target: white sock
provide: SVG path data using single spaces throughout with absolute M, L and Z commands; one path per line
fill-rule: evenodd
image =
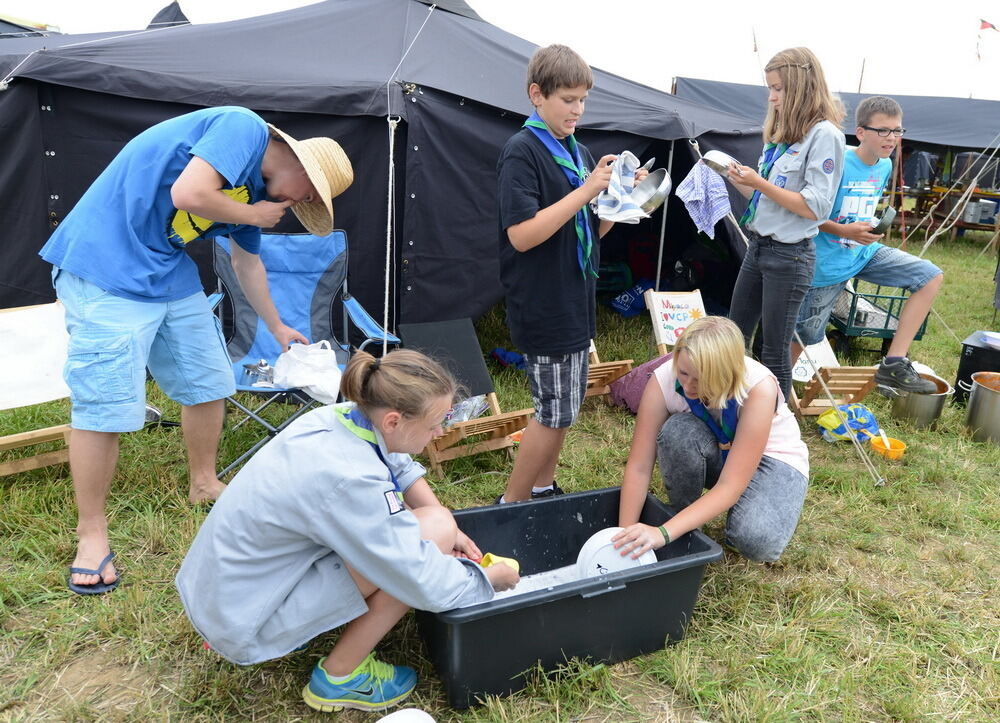
M 554 489 L 554 484 L 550 484 L 542 487 L 532 487 L 532 493 L 542 493 Z
M 497 503 L 498 504 L 503 504 L 507 503 L 505 496 L 502 495 L 499 499 Z

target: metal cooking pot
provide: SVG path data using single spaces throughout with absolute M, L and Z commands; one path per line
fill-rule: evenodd
M 873 224 L 872 234 L 885 234 L 889 229 L 896 215 L 896 210 L 891 206 L 886 208 L 882 216 L 877 223 Z
M 665 201 L 672 187 L 672 183 L 666 169 L 657 169 L 649 173 L 646 178 L 633 188 L 630 199 L 646 213 L 652 213 Z
M 974 439 L 981 442 L 991 441 L 1000 445 L 1000 373 L 980 371 L 971 375 L 972 383 L 972 389 L 968 403 L 966 425 L 971 431 Z
M 934 383 L 937 388 L 936 392 L 929 394 L 922 394 L 903 392 L 893 400 L 891 408 L 891 416 L 910 421 L 914 426 L 919 428 L 934 427 L 942 412 L 945 402 L 954 390 L 944 379 L 927 373 L 920 373 L 921 377 Z
M 723 176 L 727 175 L 729 167 L 734 163 L 738 163 L 738 161 L 724 152 L 716 150 L 708 150 L 702 157 L 703 162 L 710 168 Z

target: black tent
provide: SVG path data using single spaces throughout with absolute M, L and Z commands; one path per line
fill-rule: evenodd
M 893 95 L 903 108 L 907 141 L 956 148 L 983 149 L 997 146 L 1000 136 L 1000 101 L 927 96 Z M 762 86 L 677 77 L 674 89 L 677 96 L 729 113 L 762 122 L 767 101 L 768 90 Z M 860 101 L 877 93 L 845 93 L 838 93 L 847 111 L 845 126 L 849 137 L 853 137 L 853 113 Z
M 178 2 L 175 0 L 163 8 L 153 17 L 147 28 L 153 28 L 186 24 L 190 22 L 181 9 Z
M 536 46 L 484 22 L 460 0 L 430 6 L 416 0 L 333 0 L 294 10 L 227 23 L 169 27 L 30 48 L 0 44 L 0 73 L 11 74 L 0 93 L 0 131 L 8 141 L 5 162 L 0 168 L 0 307 L 51 300 L 46 267 L 36 257 L 37 250 L 97 174 L 130 137 L 160 120 L 198 107 L 234 104 L 250 107 L 296 137 L 327 135 L 338 138 L 353 161 L 356 183 L 336 201 L 336 225 L 348 231 L 351 251 L 351 286 L 368 308 L 381 309 L 386 247 L 390 137 L 394 145 L 396 211 L 392 271 L 400 320 L 416 321 L 480 314 L 500 298 L 495 229 L 495 165 L 502 143 L 518 128 L 529 108 L 523 81 L 528 58 Z M 702 137 L 706 147 L 724 146 L 732 139 L 760 133 L 755 123 L 598 71 L 580 136 L 598 155 L 628 148 L 642 157 L 654 152 L 664 162 L 671 140 Z M 677 153 L 675 180 L 692 163 L 685 153 Z

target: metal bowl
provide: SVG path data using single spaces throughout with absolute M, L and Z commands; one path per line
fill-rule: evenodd
M 672 186 L 672 182 L 665 169 L 657 169 L 652 172 L 631 191 L 631 200 L 646 213 L 652 213 L 662 204 L 669 194 Z
M 726 176 L 731 165 L 738 164 L 738 161 L 724 152 L 716 150 L 708 150 L 702 157 L 703 162 L 710 168 L 721 175 Z
M 872 234 L 885 234 L 889 229 L 896 215 L 896 211 L 892 206 L 887 207 L 882 216 L 877 223 L 873 225 Z

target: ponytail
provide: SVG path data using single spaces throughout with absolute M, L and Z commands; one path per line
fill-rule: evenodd
M 408 417 L 419 417 L 426 413 L 428 402 L 434 398 L 446 396 L 453 400 L 458 386 L 451 374 L 439 363 L 419 352 L 411 350 L 395 350 L 379 359 L 364 351 L 355 352 L 342 375 L 340 391 L 343 397 L 356 403 L 362 413 L 369 415 L 376 409 L 382 408 L 395 410 Z

